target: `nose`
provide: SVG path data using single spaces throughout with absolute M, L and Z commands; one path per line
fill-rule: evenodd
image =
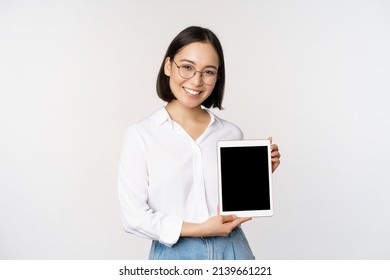
M 200 71 L 195 71 L 195 75 L 193 76 L 191 80 L 192 84 L 193 84 L 197 86 L 199 86 L 203 84 L 203 77 L 201 76 L 204 74 Z

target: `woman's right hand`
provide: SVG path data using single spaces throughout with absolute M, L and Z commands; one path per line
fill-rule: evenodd
M 235 228 L 241 224 L 248 221 L 252 219 L 251 217 L 237 217 L 234 215 L 218 215 L 210 218 L 204 222 L 199 224 L 195 223 L 190 223 L 184 222 L 182 227 L 181 236 L 184 237 L 198 237 L 221 236 L 227 236 Z

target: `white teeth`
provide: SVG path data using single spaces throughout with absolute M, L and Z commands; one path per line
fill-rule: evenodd
M 186 92 L 187 92 L 192 95 L 195 95 L 200 94 L 201 91 L 197 91 L 186 88 L 184 88 Z

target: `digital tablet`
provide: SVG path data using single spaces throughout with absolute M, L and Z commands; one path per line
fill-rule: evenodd
M 239 217 L 248 217 L 273 216 L 272 187 L 271 144 L 269 140 L 258 139 L 254 140 L 241 140 L 217 141 L 218 155 L 219 196 L 220 215 L 228 215 L 233 214 Z

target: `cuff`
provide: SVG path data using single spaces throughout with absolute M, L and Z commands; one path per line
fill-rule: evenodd
M 169 247 L 172 247 L 178 240 L 180 236 L 182 228 L 183 222 L 182 218 L 174 216 L 169 216 L 164 219 L 162 233 L 160 237 L 159 242 Z

